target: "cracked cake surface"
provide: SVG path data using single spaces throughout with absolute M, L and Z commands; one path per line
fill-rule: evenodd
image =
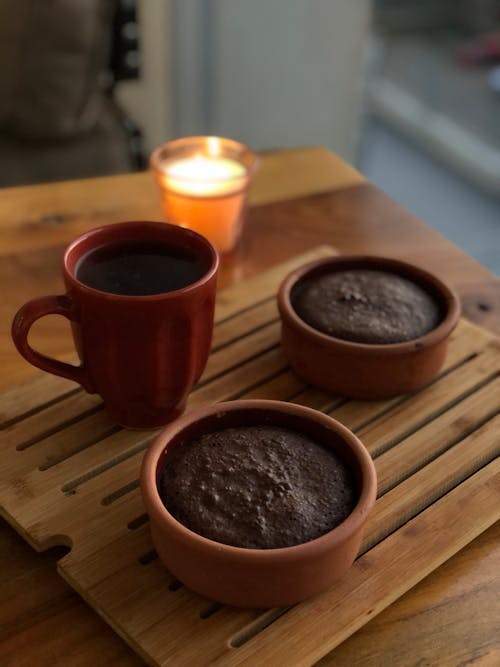
M 167 459 L 159 480 L 160 495 L 168 511 L 180 522 L 194 532 L 213 540 L 235 546 L 264 549 L 286 547 L 306 542 L 326 533 L 338 525 L 350 514 L 358 499 L 357 485 L 349 468 L 332 449 L 316 442 L 306 435 L 276 425 L 234 427 L 202 435 L 194 440 L 180 444 Z
M 297 287 L 292 297 L 293 306 L 298 315 L 312 327 L 331 336 L 349 341 L 373 344 L 388 344 L 402 342 L 420 337 L 436 327 L 442 318 L 439 305 L 433 296 L 419 285 L 399 275 L 383 271 L 367 269 L 352 269 L 333 272 L 306 280 Z

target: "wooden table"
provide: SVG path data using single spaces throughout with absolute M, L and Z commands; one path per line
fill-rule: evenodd
M 468 255 L 424 225 L 368 183 L 354 169 L 320 147 L 265 153 L 250 196 L 251 209 L 241 244 L 235 252 L 223 260 L 220 286 L 227 286 L 291 256 L 327 242 L 343 253 L 368 253 L 395 256 L 417 262 L 452 283 L 461 296 L 465 316 L 492 331 L 500 334 L 500 281 Z M 498 524 L 487 531 L 321 661 L 322 665 L 416 665 L 500 664 L 500 529 Z M 64 245 L 80 232 L 107 222 L 130 219 L 161 219 L 159 195 L 149 173 L 1 190 L 0 204 L 0 360 L 1 366 L 0 389 L 37 374 L 16 352 L 10 340 L 10 322 L 18 306 L 33 296 L 61 292 L 60 262 Z M 41 555 L 34 552 L 9 525 L 0 523 L 0 665 L 138 665 L 143 663 L 127 646 L 56 574 L 55 561 L 62 551 L 57 548 Z M 48 317 L 34 327 L 32 343 L 49 355 L 71 352 L 69 328 L 62 318 Z

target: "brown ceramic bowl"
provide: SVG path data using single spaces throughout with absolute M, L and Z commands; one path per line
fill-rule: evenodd
M 241 400 L 217 404 L 182 417 L 162 431 L 145 455 L 141 472 L 141 491 L 150 520 L 153 542 L 160 558 L 173 575 L 194 591 L 210 599 L 235 606 L 263 608 L 296 603 L 327 588 L 347 571 L 358 553 L 364 524 L 376 497 L 376 473 L 371 457 L 357 437 L 341 424 L 324 414 L 308 408 L 278 401 L 258 400 Z M 181 442 L 191 440 L 205 433 L 242 425 L 278 425 L 302 432 L 336 451 L 350 467 L 358 484 L 358 502 L 350 515 L 337 527 L 318 538 L 295 546 L 271 549 L 256 549 L 231 546 L 210 540 L 193 532 L 177 521 L 163 505 L 158 489 L 159 474 L 168 460 L 168 454 Z
M 428 383 L 439 371 L 444 362 L 448 339 L 460 316 L 459 300 L 454 291 L 434 275 L 414 265 L 395 259 L 370 256 L 337 256 L 313 262 L 299 268 L 288 275 L 280 286 L 278 294 L 278 305 L 282 323 L 282 347 L 291 366 L 298 375 L 308 382 L 318 387 L 338 394 L 361 399 L 381 399 L 416 390 Z M 358 343 L 336 338 L 311 327 L 296 312 L 293 305 L 294 290 L 305 280 L 332 272 L 350 269 L 375 269 L 400 275 L 421 286 L 437 299 L 442 315 L 439 325 L 419 338 L 399 343 L 381 344 Z

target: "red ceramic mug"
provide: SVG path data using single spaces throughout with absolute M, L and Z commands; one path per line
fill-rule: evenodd
M 212 339 L 218 257 L 212 245 L 202 236 L 190 230 L 163 222 L 141 222 L 115 223 L 91 230 L 74 240 L 65 251 L 63 262 L 63 276 L 67 291 L 65 295 L 36 298 L 21 307 L 13 321 L 12 336 L 17 349 L 32 364 L 44 370 L 78 382 L 87 392 L 100 394 L 112 419 L 121 425 L 134 428 L 157 427 L 170 421 L 182 413 L 190 390 L 201 375 L 206 364 Z M 136 296 L 113 293 L 90 287 L 77 277 L 83 259 L 98 248 L 113 252 L 113 246 L 135 243 L 168 248 L 177 253 L 188 253 L 197 263 L 200 277 L 193 282 L 173 291 Z M 81 362 L 79 367 L 50 358 L 34 350 L 27 341 L 29 329 L 36 320 L 47 314 L 60 314 L 70 319 L 75 343 Z

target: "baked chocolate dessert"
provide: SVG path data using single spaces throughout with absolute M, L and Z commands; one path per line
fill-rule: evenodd
M 312 327 L 331 336 L 350 341 L 372 344 L 386 344 L 402 342 L 420 337 L 437 326 L 442 318 L 439 305 L 434 297 L 417 284 L 399 275 L 383 271 L 367 269 L 352 269 L 330 273 L 310 279 L 297 286 L 292 296 L 293 306 L 299 316 Z
M 317 538 L 337 526 L 351 513 L 358 499 L 357 485 L 349 468 L 332 450 L 315 442 L 305 435 L 279 426 L 237 426 L 204 435 L 195 440 L 181 444 L 168 459 L 159 479 L 159 492 L 165 506 L 176 519 L 191 530 L 209 539 L 239 547 L 266 549 L 292 546 Z

